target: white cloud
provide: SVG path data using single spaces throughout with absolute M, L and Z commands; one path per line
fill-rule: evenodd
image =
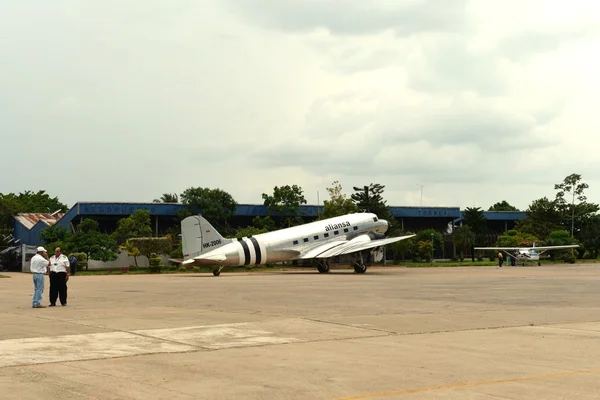
M 553 195 L 553 184 L 578 171 L 590 185 L 588 196 L 594 202 L 600 192 L 595 166 L 597 146 L 600 54 L 600 3 L 592 1 L 515 1 L 491 3 L 485 0 L 444 3 L 420 0 L 393 2 L 328 1 L 324 2 L 248 0 L 243 2 L 146 2 L 143 8 L 134 2 L 65 0 L 50 6 L 7 2 L 0 13 L 0 49 L 6 61 L 0 65 L 0 118 L 4 130 L 0 168 L 4 171 L 2 192 L 43 188 L 70 204 L 81 200 L 150 201 L 166 191 L 180 193 L 189 186 L 221 187 L 241 202 L 259 203 L 261 192 L 270 192 L 275 185 L 301 184 L 311 204 L 326 199 L 326 187 L 338 179 L 349 194 L 352 187 L 377 182 L 384 184 L 389 205 L 419 205 L 419 184 L 425 185 L 424 205 L 469 206 L 474 202 L 485 208 L 502 199 L 523 208 L 536 198 Z M 33 149 L 50 154 L 59 151 L 64 155 L 49 162 L 30 162 Z

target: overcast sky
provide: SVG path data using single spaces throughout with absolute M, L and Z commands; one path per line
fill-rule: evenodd
M 413 0 L 266 0 L 138 1 L 25 0 L 0 2 L 0 160 L 2 193 L 44 189 L 71 207 L 77 201 L 151 201 L 166 192 L 180 193 L 190 186 L 226 189 L 240 203 L 261 203 L 261 194 L 283 184 L 301 185 L 310 205 L 327 199 L 326 187 L 338 179 L 349 195 L 354 186 L 382 183 L 389 206 L 419 206 L 423 184 L 423 206 L 487 207 L 502 199 L 524 210 L 532 200 L 555 193 L 553 185 L 572 173 L 583 174 L 591 201 L 600 202 L 599 134 L 600 83 L 600 2 L 596 0 L 441 1 Z

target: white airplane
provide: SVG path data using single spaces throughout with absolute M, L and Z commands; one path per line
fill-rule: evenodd
M 539 267 L 541 264 L 540 259 L 540 255 L 550 250 L 554 250 L 572 248 L 576 248 L 580 245 L 568 245 L 546 246 L 537 247 L 535 241 L 532 247 L 475 247 L 474 250 L 499 250 L 511 257 L 515 257 L 517 261 L 521 261 L 524 267 L 525 262 L 532 262 L 537 261 Z
M 247 237 L 225 239 L 202 215 L 189 216 L 181 221 L 182 239 L 182 246 L 184 258 L 183 265 L 189 264 L 214 266 L 213 274 L 217 277 L 224 266 L 255 265 L 262 265 L 287 261 L 312 259 L 317 261 L 319 273 L 329 273 L 329 258 L 347 254 L 352 254 L 352 265 L 356 273 L 365 273 L 367 268 L 365 262 L 371 253 L 375 262 L 382 261 L 384 245 L 413 237 L 414 235 L 386 238 L 389 227 L 388 221 L 379 218 L 374 213 L 354 213 Z

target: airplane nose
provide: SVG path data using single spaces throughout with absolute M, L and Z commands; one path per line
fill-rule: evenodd
M 381 219 L 380 221 L 385 223 L 385 226 L 383 228 L 383 233 L 388 233 L 391 226 L 390 222 L 386 220 Z

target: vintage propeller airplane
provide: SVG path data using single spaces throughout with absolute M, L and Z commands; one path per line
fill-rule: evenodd
M 329 261 L 332 257 L 349 254 L 352 258 L 351 263 L 356 273 L 364 273 L 367 269 L 366 261 L 371 254 L 375 262 L 382 261 L 384 245 L 416 236 L 411 235 L 387 238 L 390 222 L 379 218 L 374 213 L 353 213 L 247 237 L 234 238 L 224 238 L 201 214 L 184 218 L 181 223 L 182 235 L 183 264 L 214 266 L 213 275 L 218 276 L 224 266 L 253 265 L 262 265 L 288 261 L 314 259 L 317 263 L 319 273 L 329 273 Z
M 579 245 L 567 245 L 545 246 L 537 247 L 535 241 L 532 247 L 475 247 L 474 250 L 494 250 L 501 251 L 511 257 L 515 257 L 517 262 L 522 262 L 523 267 L 526 262 L 533 262 L 537 261 L 539 267 L 541 264 L 539 256 L 547 251 L 579 247 Z

